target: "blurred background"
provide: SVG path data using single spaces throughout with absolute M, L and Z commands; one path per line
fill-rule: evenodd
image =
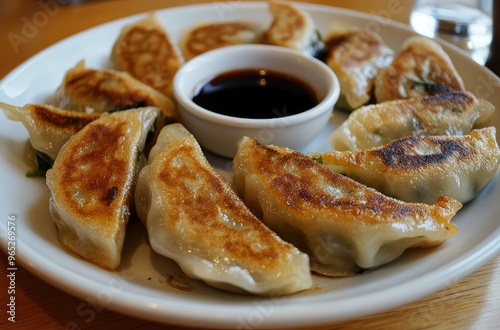
M 166 7 L 212 2 L 214 0 L 0 0 L 0 63 L 13 63 L 17 65 L 48 46 L 66 37 L 96 25 L 125 16 Z M 408 24 L 419 33 L 432 37 L 438 36 L 455 44 L 469 53 L 479 64 L 484 64 L 488 61 L 493 28 L 493 2 L 500 6 L 499 1 L 489 0 L 353 0 L 349 1 L 333 0 L 323 0 L 317 1 L 305 0 L 301 2 L 312 2 L 367 12 L 374 15 Z M 1 78 L 14 68 L 3 64 L 0 69 Z M 487 63 L 491 68 L 498 64 L 498 55 Z M 500 18 L 497 9 L 495 13 L 497 22 Z M 497 47 L 498 39 L 492 46 Z
M 493 27 L 492 11 L 493 7 L 493 0 L 414 0 L 410 17 L 410 25 L 417 32 L 421 34 L 432 38 L 439 37 L 452 43 L 469 53 L 474 60 L 481 64 L 485 64 L 489 56 Z

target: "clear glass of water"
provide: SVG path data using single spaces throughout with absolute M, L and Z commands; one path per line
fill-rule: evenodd
M 492 2 L 500 0 L 414 0 L 414 6 L 410 18 L 410 23 L 413 29 L 418 33 L 432 38 L 439 37 L 448 41 L 456 45 L 469 53 L 472 58 L 480 64 L 484 64 L 487 60 L 492 39 Z

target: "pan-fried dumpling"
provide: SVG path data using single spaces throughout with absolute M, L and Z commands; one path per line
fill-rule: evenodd
M 246 207 L 233 191 L 228 183 L 221 178 L 210 165 L 204 156 L 195 138 L 181 124 L 173 124 L 165 127 L 160 133 L 157 144 L 151 150 L 148 165 L 144 167 L 139 176 L 135 197 L 138 215 L 147 227 L 151 246 L 154 251 L 176 261 L 185 273 L 192 278 L 203 280 L 210 285 L 226 290 L 264 295 L 276 295 L 287 294 L 310 288 L 312 284 L 308 257 L 290 244 L 285 242 L 260 222 Z
M 123 28 L 119 37 L 115 43 L 112 50 L 111 59 L 116 70 L 128 72 L 132 76 L 147 85 L 170 96 L 173 96 L 172 87 L 172 81 L 175 74 L 184 62 L 184 60 L 178 49 L 176 44 L 172 42 L 170 37 L 158 20 L 155 14 L 151 13 L 146 17 L 138 21 Z
M 207 51 L 231 45 L 259 43 L 262 39 L 263 27 L 259 24 L 252 22 L 238 21 L 236 22 L 219 22 L 203 23 L 195 26 L 188 30 L 182 38 L 181 47 L 182 52 L 186 59 L 190 59 Z
M 262 43 L 290 48 L 307 54 L 319 58 L 323 56 L 326 49 L 324 44 L 318 32 L 315 27 L 312 19 L 308 13 L 287 1 L 269 1 L 269 8 L 273 17 L 273 21 L 270 27 L 264 33 L 262 39 Z
M 2 103 L 0 103 L 0 108 L 2 108 L 9 119 L 22 122 L 28 131 L 30 138 L 30 142 L 34 149 L 45 154 L 53 160 L 55 160 L 59 151 L 66 141 L 89 123 L 95 120 L 102 115 L 98 113 L 91 113 L 68 111 L 64 110 L 48 105 L 40 105 L 28 104 L 23 107 L 18 107 Z
M 353 28 L 336 28 L 331 31 L 325 39 L 325 44 L 328 50 L 328 54 L 325 60 L 326 64 L 335 72 L 339 80 L 341 89 L 341 95 L 337 104 L 338 107 L 348 110 L 356 109 L 368 103 L 372 98 L 375 77 L 379 70 L 387 66 L 393 59 L 394 52 L 384 44 L 382 39 L 376 34 Z
M 380 146 L 391 141 L 402 137 L 416 135 L 458 135 L 469 134 L 473 128 L 486 123 L 494 111 L 494 105 L 483 99 L 478 99 L 471 93 L 450 92 L 424 97 L 388 101 L 373 105 L 364 106 L 352 112 L 349 116 L 330 136 L 330 143 L 334 150 L 340 151 L 365 149 Z
M 477 194 L 491 179 L 496 173 L 500 160 L 500 152 L 495 136 L 496 128 L 490 127 L 472 131 L 470 135 L 458 136 L 416 136 L 399 139 L 377 148 L 357 151 L 335 151 L 320 153 L 311 151 L 308 155 L 336 172 L 343 174 L 361 183 L 376 189 L 386 195 L 408 202 L 421 202 L 430 204 L 434 203 L 439 196 L 445 196 L 453 198 L 463 203 L 472 200 Z
M 62 148 L 52 168 L 47 171 L 47 184 L 51 192 L 50 203 L 50 213 L 57 227 L 59 242 L 70 251 L 88 261 L 106 269 L 113 270 L 119 265 L 125 233 L 125 228 L 128 221 L 131 200 L 138 170 L 141 163 L 141 153 L 148 134 L 159 112 L 157 108 L 143 108 L 114 113 L 91 122 L 71 138 Z
M 374 268 L 398 258 L 407 248 L 418 247 L 434 247 L 457 233 L 459 229 L 449 221 L 462 206 L 457 200 L 441 196 L 434 205 L 419 203 L 407 203 L 391 198 L 333 171 L 304 155 L 282 147 L 265 146 L 260 144 L 254 139 L 246 137 L 240 141 L 238 152 L 233 162 L 234 184 L 237 192 L 248 206 L 260 217 L 265 224 L 283 238 L 309 254 L 312 261 L 311 268 L 320 273 L 335 276 L 352 275 L 362 268 Z
M 110 70 L 94 70 L 86 68 L 84 61 L 80 61 L 77 65 L 66 73 L 63 82 L 56 92 L 54 102 L 57 107 L 68 110 L 91 112 L 108 112 L 123 108 L 135 108 L 151 106 L 159 108 L 162 112 L 164 118 L 168 121 L 174 121 L 178 119 L 178 111 L 174 103 L 169 97 L 158 91 L 144 84 L 125 72 Z
M 438 43 L 432 40 L 422 36 L 413 36 L 406 40 L 400 53 L 396 56 L 391 64 L 379 72 L 375 80 L 375 94 L 377 102 L 436 94 L 442 92 L 451 91 L 464 92 L 465 88 L 462 80 L 455 68 L 450 58 Z

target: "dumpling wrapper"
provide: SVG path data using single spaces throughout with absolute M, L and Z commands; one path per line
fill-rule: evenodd
M 119 266 L 130 209 L 136 177 L 141 164 L 141 155 L 148 133 L 159 114 L 159 110 L 151 107 L 114 113 L 91 122 L 68 140 L 61 150 L 52 168 L 47 171 L 46 182 L 51 192 L 50 203 L 50 213 L 57 227 L 59 242 L 70 251 L 88 261 L 105 269 L 112 270 Z
M 265 31 L 262 37 L 262 43 L 290 48 L 315 57 L 322 57 L 325 46 L 320 37 L 318 32 L 315 27 L 314 22 L 309 14 L 292 3 L 287 1 L 271 1 L 267 1 L 273 18 L 272 25 Z
M 360 268 L 367 269 L 383 265 L 399 257 L 406 249 L 416 247 L 435 247 L 457 233 L 458 229 L 450 220 L 462 206 L 458 201 L 445 197 L 440 197 L 434 205 L 415 203 L 407 203 L 391 198 L 333 171 L 304 155 L 286 148 L 274 146 L 264 146 L 252 138 L 244 137 L 239 143 L 239 148 L 233 163 L 234 185 L 238 194 L 249 208 L 253 210 L 265 224 L 283 238 L 309 254 L 312 262 L 311 269 L 323 274 L 334 276 L 354 275 Z
M 70 111 L 63 110 L 49 105 L 42 105 L 28 104 L 22 107 L 13 106 L 8 104 L 0 103 L 0 107 L 4 112 L 8 119 L 22 122 L 30 136 L 30 142 L 34 149 L 44 153 L 53 160 L 55 160 L 61 148 L 68 139 L 79 131 L 88 124 L 103 115 L 99 113 L 90 113 Z
M 422 36 L 414 36 L 407 39 L 404 43 L 401 51 L 396 56 L 391 64 L 378 72 L 375 81 L 375 95 L 378 103 L 388 100 L 391 100 L 439 94 L 438 93 L 454 91 L 459 92 L 465 92 L 465 88 L 462 80 L 448 55 L 439 44 L 435 41 Z
M 334 171 L 345 175 L 361 183 L 371 187 L 389 196 L 408 202 L 420 202 L 432 204 L 441 196 L 451 197 L 462 203 L 472 200 L 496 173 L 500 160 L 500 152 L 495 136 L 497 130 L 493 127 L 490 127 L 471 131 L 470 135 L 456 136 L 417 136 L 402 138 L 391 142 L 381 147 L 357 151 L 308 152 L 308 155 Z
M 450 92 L 432 96 L 428 96 L 383 102 L 378 104 L 364 106 L 352 112 L 347 119 L 330 134 L 330 144 L 334 150 L 343 151 L 366 149 L 381 146 L 393 140 L 407 136 L 420 135 L 460 135 L 469 134 L 473 128 L 485 124 L 491 116 L 495 109 L 493 105 L 484 99 L 478 99 L 471 93 Z
M 185 32 L 181 42 L 181 49 L 183 54 L 186 59 L 190 59 L 207 51 L 227 46 L 243 44 L 253 44 L 260 43 L 263 31 L 263 27 L 259 24 L 252 22 L 240 21 L 234 22 L 212 22 L 195 25 Z
M 176 44 L 172 42 L 170 36 L 158 20 L 156 14 L 152 13 L 146 17 L 123 28 L 118 38 L 113 47 L 111 57 L 112 62 L 116 70 L 128 72 L 132 76 L 147 85 L 171 97 L 173 96 L 172 85 L 173 78 L 178 69 L 183 65 L 184 60 Z
M 273 296 L 293 293 L 310 288 L 312 284 L 308 257 L 290 244 L 283 241 L 254 216 L 232 190 L 229 184 L 218 175 L 205 158 L 195 138 L 181 124 L 173 124 L 165 127 L 160 133 L 157 144 L 151 150 L 148 165 L 143 168 L 139 176 L 135 197 L 138 216 L 146 225 L 151 246 L 154 251 L 175 261 L 189 277 L 201 280 L 214 287 L 231 291 Z
M 67 71 L 65 75 L 62 83 L 55 93 L 54 100 L 54 105 L 63 109 L 68 110 L 100 113 L 114 111 L 121 108 L 135 108 L 151 106 L 158 107 L 161 111 L 163 116 L 162 120 L 166 120 L 168 122 L 177 121 L 179 117 L 178 111 L 174 103 L 169 97 L 134 78 L 129 73 L 112 70 L 95 70 L 86 68 L 84 61 L 80 61 L 75 67 Z
M 374 86 L 374 80 L 379 70 L 390 64 L 393 58 L 394 52 L 384 44 L 382 39 L 376 34 L 352 28 L 336 28 L 331 30 L 325 40 L 325 44 L 328 50 L 328 54 L 325 60 L 326 64 L 335 72 L 339 80 L 341 91 L 341 97 L 335 106 L 348 110 L 356 109 L 368 103 L 372 99 Z

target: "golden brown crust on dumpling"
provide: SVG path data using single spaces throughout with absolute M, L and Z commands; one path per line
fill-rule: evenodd
M 239 22 L 206 23 L 195 26 L 188 31 L 183 38 L 181 45 L 182 52 L 186 59 L 192 58 L 207 51 L 227 46 L 252 43 L 260 43 L 262 32 L 262 27 L 254 22 L 237 21 Z
M 342 98 L 337 105 L 343 108 L 349 109 L 355 109 L 369 102 L 372 96 L 374 84 L 374 79 L 378 71 L 389 64 L 393 54 L 392 50 L 385 46 L 380 36 L 375 34 L 356 29 L 346 29 L 339 28 L 331 31 L 329 35 L 325 38 L 325 45 L 329 51 L 325 61 L 330 68 L 337 74 L 341 87 Z M 339 104 L 343 101 L 346 104 Z
M 214 247 L 222 248 L 229 257 L 246 264 L 251 268 L 255 267 L 276 268 L 283 262 L 279 255 L 290 252 L 292 246 L 280 241 L 274 233 L 268 229 L 250 212 L 222 178 L 213 171 L 205 160 L 201 158 L 199 147 L 193 144 L 193 138 L 189 138 L 177 144 L 175 148 L 160 154 L 162 162 L 157 169 L 155 179 L 160 185 L 163 195 L 170 196 L 168 214 L 171 228 L 178 228 L 190 233 L 192 240 L 205 242 Z M 230 220 L 237 222 L 235 226 L 229 226 L 222 221 L 217 221 L 220 217 L 221 209 Z M 256 249 L 251 245 L 258 241 L 264 249 Z M 198 186 L 196 196 L 193 196 L 193 185 Z M 179 168 L 177 159 L 182 159 L 183 166 Z M 241 226 L 241 230 L 236 229 Z
M 43 124 L 63 129 L 74 131 L 76 133 L 88 124 L 101 116 L 99 113 L 88 113 L 68 111 L 64 110 L 48 105 L 28 104 L 24 106 L 33 113 L 33 118 Z
M 59 108 L 78 111 L 85 111 L 89 109 L 96 112 L 108 112 L 123 107 L 137 107 L 153 106 L 158 107 L 162 112 L 164 117 L 172 121 L 178 119 L 178 112 L 173 102 L 169 97 L 142 83 L 134 78 L 129 73 L 111 70 L 94 70 L 86 68 L 82 60 L 73 68 L 68 71 L 65 76 L 62 84 L 56 92 L 55 102 Z
M 462 80 L 449 57 L 438 43 L 424 37 L 416 36 L 408 39 L 405 43 L 401 52 L 396 56 L 391 64 L 379 72 L 376 79 L 375 86 L 375 93 L 377 102 L 436 94 L 448 91 L 464 92 L 465 88 Z
M 309 254 L 312 260 L 311 268 L 321 273 L 334 276 L 354 275 L 360 268 L 373 268 L 396 259 L 408 248 L 437 246 L 449 237 L 457 233 L 458 229 L 450 220 L 462 206 L 457 200 L 441 196 L 433 205 L 414 203 L 407 203 L 385 196 L 374 190 L 330 170 L 313 159 L 289 149 L 273 146 L 263 146 L 254 139 L 246 137 L 240 141 L 238 151 L 233 163 L 234 185 L 238 193 L 249 207 L 256 212 L 265 224 L 285 239 Z
M 64 110 L 50 105 L 34 104 L 27 104 L 22 108 L 2 103 L 0 103 L 0 107 L 9 119 L 14 120 L 22 121 L 25 126 L 35 126 L 40 130 L 55 130 L 76 133 L 89 123 L 101 116 L 101 113 L 89 113 Z
M 455 200 L 443 197 L 439 201 L 440 208 L 432 207 L 422 204 L 408 204 L 385 196 L 374 190 L 330 170 L 314 160 L 296 152 L 280 147 L 272 147 L 259 144 L 255 139 L 249 139 L 245 157 L 253 174 L 259 176 L 262 182 L 269 182 L 268 187 L 262 187 L 270 198 L 279 201 L 279 205 L 286 206 L 288 210 L 306 221 L 310 218 L 306 215 L 320 212 L 334 216 L 337 220 L 345 223 L 362 221 L 368 224 L 373 225 L 390 222 L 400 222 L 407 223 L 433 215 L 439 219 L 443 226 L 448 226 L 449 219 L 444 216 L 455 212 L 460 203 Z M 326 184 L 338 190 L 338 194 L 330 194 L 324 190 Z M 293 171 L 283 171 L 284 167 Z
M 300 9 L 291 3 L 284 1 L 269 1 L 269 8 L 274 19 L 270 27 L 264 32 L 262 40 L 263 43 L 291 48 L 296 50 L 303 51 L 310 39 L 310 34 L 314 32 L 314 28 L 311 17 Z
M 71 149 L 64 149 L 60 156 L 64 161 L 56 164 L 60 183 L 66 187 L 63 195 L 65 200 L 62 204 L 66 204 L 76 214 L 83 217 L 88 217 L 87 221 L 98 223 L 104 227 L 111 225 L 107 219 L 119 210 L 115 207 L 114 200 L 118 203 L 123 202 L 123 195 L 130 181 L 130 157 L 128 150 L 130 142 L 116 150 L 117 146 L 121 145 L 120 140 L 124 140 L 127 134 L 138 134 L 131 129 L 131 125 L 125 122 L 121 122 L 113 127 L 97 123 L 73 140 Z M 71 190 L 72 187 L 77 187 L 82 190 L 82 194 L 89 192 L 92 196 L 83 204 L 74 204 L 74 200 L 76 191 Z M 140 127 L 134 127 L 135 131 Z
M 149 240 L 153 249 L 158 253 L 175 260 L 187 275 L 204 281 L 212 286 L 232 291 L 268 295 L 287 294 L 310 288 L 312 284 L 308 257 L 292 245 L 284 241 L 257 219 L 233 191 L 231 186 L 211 167 L 194 137 L 178 123 L 164 127 L 160 134 L 157 143 L 151 152 L 148 164 L 140 173 L 135 194 L 138 215 L 148 229 Z
M 47 173 L 47 183 L 51 191 L 50 208 L 51 214 L 58 228 L 58 238 L 62 245 L 83 258 L 101 267 L 108 269 L 115 269 L 120 261 L 120 255 L 129 214 L 129 205 L 138 164 L 138 158 L 148 130 L 158 112 L 154 107 L 142 110 L 131 110 L 112 114 L 96 120 L 86 126 L 66 143 L 61 150 L 52 168 Z
M 2 103 L 0 103 L 0 107 L 5 113 L 7 117 L 12 120 L 21 121 L 28 131 L 30 135 L 31 144 L 34 149 L 47 155 L 53 160 L 56 158 L 59 151 L 66 141 L 88 124 L 103 115 L 99 113 L 88 113 L 63 110 L 53 106 L 36 104 L 28 104 L 23 107 L 18 107 Z
M 167 33 L 159 22 L 154 14 L 150 14 L 149 16 L 131 25 L 124 27 L 120 36 L 115 43 L 112 52 L 111 58 L 117 70 L 125 71 L 138 80 L 153 88 L 170 96 L 172 95 L 172 81 L 175 74 L 184 61 L 176 47 L 171 41 Z
M 470 135 L 448 136 L 412 136 L 395 140 L 381 147 L 356 151 L 311 152 L 307 155 L 318 160 L 327 167 L 339 173 L 344 174 L 355 180 L 378 190 L 387 195 L 409 202 L 417 202 L 434 203 L 437 198 L 442 195 L 453 198 L 463 203 L 470 201 L 488 182 L 496 172 L 500 161 L 500 152 L 495 139 L 495 127 L 490 127 L 472 131 Z
M 330 136 L 330 142 L 334 150 L 357 150 L 380 146 L 392 140 L 406 136 L 417 135 L 461 135 L 470 133 L 472 129 L 487 122 L 495 109 L 493 105 L 486 100 L 478 99 L 472 94 L 468 92 L 447 92 L 429 96 L 395 100 L 364 106 L 353 111 L 349 116 Z
M 355 66 L 372 58 L 374 54 L 378 53 L 383 45 L 381 38 L 377 35 L 359 30 L 348 30 L 344 33 L 337 33 L 328 36 L 325 40 L 325 44 L 329 51 L 326 63 L 334 65 L 334 69 L 344 69 Z M 341 56 L 336 52 L 341 52 L 342 67 L 335 62 L 337 56 Z

